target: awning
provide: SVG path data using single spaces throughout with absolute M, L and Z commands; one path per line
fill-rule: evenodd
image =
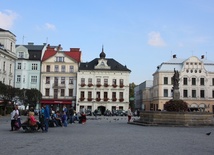
M 43 104 L 72 104 L 72 100 L 56 100 L 52 99 L 54 100 L 41 100 L 40 103 Z

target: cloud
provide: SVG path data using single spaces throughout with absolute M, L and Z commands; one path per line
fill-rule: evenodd
M 53 30 L 52 31 L 56 30 L 56 29 L 55 25 L 49 23 L 45 23 L 45 28 L 49 30 Z
M 152 46 L 161 47 L 166 46 L 166 44 L 162 38 L 161 37 L 160 33 L 159 32 L 155 32 L 153 31 L 149 33 L 148 36 L 149 37 L 148 44 Z
M 14 12 L 10 10 L 5 10 L 4 12 L 0 12 L 0 27 L 4 29 L 11 29 L 12 25 L 13 27 L 14 22 L 17 17 L 17 14 Z

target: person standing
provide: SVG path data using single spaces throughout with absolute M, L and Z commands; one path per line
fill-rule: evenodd
M 45 105 L 44 108 L 44 118 L 45 130 L 43 131 L 48 132 L 49 123 L 50 113 L 50 109 L 48 105 Z
M 128 124 L 130 122 L 132 114 L 131 109 L 129 106 L 128 113 Z

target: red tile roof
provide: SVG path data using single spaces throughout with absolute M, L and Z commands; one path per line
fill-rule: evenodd
M 77 61 L 79 63 L 81 60 L 81 53 L 80 48 L 70 48 L 70 51 L 65 51 L 65 54 L 70 57 Z
M 70 51 L 64 51 L 63 50 L 64 54 L 73 59 L 79 63 L 81 60 L 81 53 L 80 48 L 70 48 Z M 57 52 L 55 49 L 55 48 L 48 46 L 46 51 L 45 51 L 44 55 L 42 59 L 42 61 L 44 61 L 55 55 Z

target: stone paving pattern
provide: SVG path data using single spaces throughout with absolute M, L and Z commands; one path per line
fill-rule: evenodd
M 69 124 L 68 127 L 58 127 L 50 128 L 48 133 L 37 132 L 35 133 L 24 133 L 22 129 L 12 132 L 10 130 L 10 116 L 0 116 L 0 154 L 5 155 L 38 155 L 42 154 L 59 155 L 109 155 L 183 155 L 214 155 L 214 133 L 213 127 L 157 127 L 133 125 L 127 124 L 127 117 L 106 117 L 102 116 L 98 117 L 98 120 L 94 120 L 94 117 L 88 117 L 86 124 Z M 210 136 L 205 135 L 208 132 L 213 132 Z

